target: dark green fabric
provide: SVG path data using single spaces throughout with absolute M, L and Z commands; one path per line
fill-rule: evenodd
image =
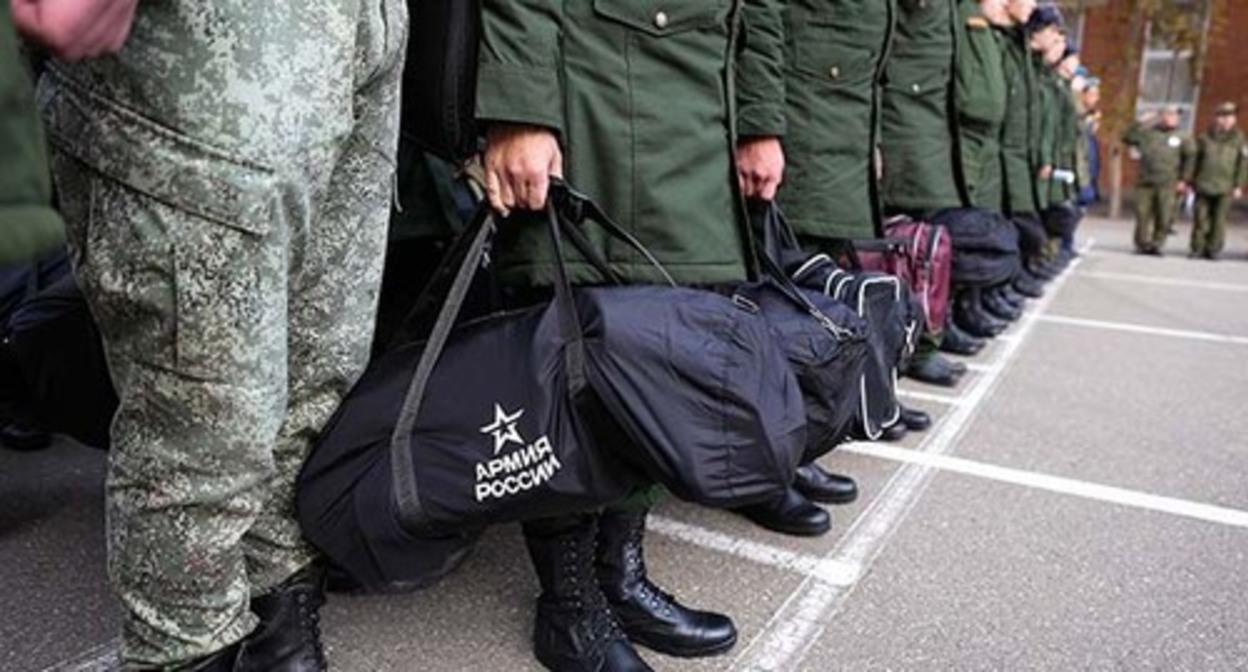
M 1055 169 L 1058 128 L 1060 120 L 1056 87 L 1054 81 L 1058 77 L 1051 68 L 1043 63 L 1039 56 L 1033 53 L 1032 58 L 1036 85 L 1034 127 L 1039 130 L 1031 136 L 1032 142 L 1031 150 L 1037 170 L 1033 177 L 1033 185 L 1038 211 L 1042 212 L 1052 204 L 1050 198 L 1052 179 L 1039 177 L 1039 169 L 1048 168 Z
M 1001 34 L 992 27 L 982 14 L 978 0 L 962 0 L 959 5 L 959 44 L 956 76 L 954 81 L 956 106 L 959 116 L 959 150 L 962 169 L 971 206 L 1000 211 L 1004 209 L 1004 183 L 1000 140 L 1006 116 L 1008 97 L 1004 66 L 1004 48 Z
M 413 143 L 401 139 L 399 146 L 396 177 L 396 201 L 391 213 L 389 233 L 391 242 L 448 237 L 454 234 L 458 221 L 456 206 L 450 191 L 453 178 L 453 169 L 445 162 L 423 152 Z
M 1054 127 L 1052 155 L 1053 167 L 1055 171 L 1065 171 L 1077 175 L 1079 150 L 1077 146 L 1083 142 L 1080 120 L 1069 82 L 1050 69 L 1053 74 L 1046 80 L 1052 91 L 1052 109 Z M 1051 206 L 1071 202 L 1077 197 L 1078 183 L 1060 180 L 1055 177 L 1048 181 L 1048 200 Z
M 35 108 L 33 90 L 19 47 L 10 12 L 6 7 L 0 10 L 0 158 L 0 266 L 27 262 L 38 258 L 63 244 L 65 233 L 62 219 L 51 207 L 51 182 L 42 127 Z
M 1194 149 L 1194 160 L 1190 162 L 1192 167 L 1188 180 L 1199 193 L 1211 195 L 1225 195 L 1248 183 L 1248 144 L 1242 131 L 1236 129 L 1226 132 L 1218 132 L 1216 128 L 1211 128 L 1197 139 Z
M 960 164 L 955 152 L 955 121 L 952 117 L 950 100 L 956 51 L 955 27 L 957 14 L 952 0 L 899 0 L 896 31 L 888 61 L 885 66 L 880 146 L 883 157 L 884 175 L 881 193 L 886 212 L 927 213 L 964 204 L 959 178 Z
M 1195 204 L 1194 223 L 1190 245 L 1191 253 L 1198 255 L 1216 256 L 1221 253 L 1224 247 L 1227 222 L 1232 203 L 1231 195 L 1226 193 L 1217 195 L 1198 193 Z
M 1159 249 L 1163 247 L 1176 214 L 1177 199 L 1174 187 L 1170 186 L 1156 187 L 1141 186 L 1136 189 L 1136 226 L 1134 239 L 1137 250 L 1152 247 Z
M 637 236 L 681 283 L 710 283 L 740 280 L 747 275 L 733 157 L 735 140 L 735 58 L 744 0 L 672 0 L 663 4 L 601 0 L 486 0 L 483 5 L 483 34 L 477 105 L 478 118 L 544 125 L 559 132 L 568 181 L 600 203 L 608 214 Z M 545 230 L 519 219 L 502 228 L 496 242 L 503 282 L 548 284 L 554 275 Z M 662 277 L 637 254 L 591 228 L 589 232 L 611 262 L 631 281 L 658 281 Z M 779 0 L 751 0 L 749 29 L 770 25 L 759 13 L 780 12 Z M 766 72 L 783 54 L 745 56 L 753 72 Z M 573 281 L 591 282 L 600 280 L 586 264 L 571 263 Z M 750 49 L 763 51 L 780 46 L 774 36 L 746 39 Z M 753 102 L 755 124 L 764 125 L 771 113 Z M 759 96 L 745 91 L 741 99 L 758 102 Z
M 825 239 L 843 238 L 860 239 L 882 235 L 874 163 L 880 100 L 879 73 L 888 51 L 894 19 L 893 0 L 800 0 L 788 3 L 785 20 L 787 39 L 786 92 L 788 127 L 785 139 L 786 169 L 778 200 L 789 220 L 800 234 Z
M 1157 125 L 1146 127 L 1138 123 L 1131 126 L 1123 136 L 1123 142 L 1139 150 L 1140 158 L 1136 182 L 1138 187 L 1161 187 L 1172 188 L 1186 172 L 1184 162 L 1192 154 L 1192 144 L 1177 129 L 1165 129 Z
M 1035 116 L 1032 111 L 1036 107 L 1034 74 L 1026 43 L 1027 35 L 1023 28 L 1015 27 L 1001 31 L 1004 53 L 1003 66 L 1007 87 L 1007 106 L 1001 139 L 1005 187 L 1005 211 L 1011 215 L 1032 215 L 1039 211 L 1035 198 L 1034 179 L 1037 170 L 1032 153 L 1033 120 Z

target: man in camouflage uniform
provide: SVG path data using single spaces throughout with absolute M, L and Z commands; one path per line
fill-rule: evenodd
M 1228 101 L 1218 106 L 1214 123 L 1196 142 L 1187 180 L 1196 194 L 1194 225 L 1191 240 L 1191 256 L 1215 260 L 1223 249 L 1227 220 L 1233 200 L 1242 197 L 1244 188 L 1248 185 L 1248 144 L 1243 133 L 1236 125 L 1237 105 Z
M 121 655 L 126 667 L 240 670 L 324 669 L 315 616 L 323 596 L 313 550 L 304 542 L 294 515 L 294 483 L 310 444 L 367 363 L 381 270 L 397 139 L 399 85 L 408 18 L 402 0 L 335 0 L 313 3 L 198 2 L 167 0 L 139 4 L 129 40 L 117 55 L 84 62 L 51 63 L 40 92 L 78 278 L 102 332 L 120 405 L 113 424 L 107 494 L 110 575 L 126 612 Z
M 1134 241 L 1137 253 L 1160 256 L 1176 211 L 1176 195 L 1186 191 L 1187 185 L 1182 181 L 1184 157 L 1191 155 L 1191 142 L 1179 132 L 1180 115 L 1177 108 L 1170 107 L 1163 109 L 1157 123 L 1149 124 L 1153 117 L 1147 116 L 1131 126 L 1123 136 L 1123 142 L 1138 151 L 1140 157 L 1136 183 L 1136 225 Z

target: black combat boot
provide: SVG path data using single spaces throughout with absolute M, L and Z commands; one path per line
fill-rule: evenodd
M 817 464 L 812 462 L 799 467 L 797 471 L 794 486 L 801 494 L 812 501 L 830 504 L 847 504 L 856 500 L 858 493 L 857 483 L 851 478 L 842 475 L 830 473 Z
M 599 585 L 625 633 L 631 641 L 668 655 L 685 658 L 710 656 L 725 652 L 736 644 L 737 631 L 729 616 L 690 609 L 680 604 L 669 594 L 661 590 L 648 578 L 642 545 L 647 512 L 643 510 L 609 510 L 600 515 L 596 566 Z
M 951 315 L 946 322 L 941 343 L 940 350 L 952 354 L 967 356 L 975 355 L 986 346 L 986 340 L 971 335 L 958 326 Z
M 320 637 L 319 610 L 325 600 L 325 571 L 317 566 L 312 566 L 300 571 L 271 592 L 251 599 L 251 611 L 261 620 L 254 631 L 242 641 L 235 669 L 239 672 L 318 672 L 328 669 Z
M 996 288 L 997 292 L 1008 302 L 1013 306 L 1020 309 L 1024 309 L 1028 298 L 1017 292 L 1010 284 L 1001 285 Z
M 831 518 L 829 513 L 813 503 L 795 488 L 790 487 L 786 492 L 775 499 L 734 509 L 734 511 L 763 528 L 783 534 L 795 536 L 820 536 L 831 530 Z
M 903 372 L 908 377 L 928 384 L 946 387 L 955 387 L 965 370 L 965 365 L 956 364 L 935 352 L 931 352 L 917 355 L 909 362 Z
M 1014 279 L 1012 286 L 1018 293 L 1028 298 L 1039 298 L 1044 295 L 1043 282 L 1025 270 Z
M 917 409 L 901 406 L 900 421 L 909 431 L 925 431 L 931 427 L 932 423 L 932 417 L 927 413 Z
M 955 321 L 960 328 L 973 336 L 980 338 L 990 338 L 999 334 L 1006 328 L 1005 324 L 986 314 L 979 300 L 979 292 L 973 290 L 962 293 L 955 305 Z
M 990 290 L 981 293 L 981 304 L 988 313 L 997 318 L 1009 322 L 1017 321 L 1022 315 L 1022 310 L 1011 305 L 996 292 Z
M 638 654 L 620 627 L 600 588 L 594 560 L 597 531 L 597 516 L 587 516 L 527 522 L 524 527 L 526 545 L 541 588 L 538 599 L 533 635 L 534 654 L 540 663 L 554 672 L 648 672 L 652 670 Z

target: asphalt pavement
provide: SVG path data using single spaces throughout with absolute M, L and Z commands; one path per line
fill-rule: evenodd
M 857 477 L 864 495 L 853 505 L 833 508 L 834 530 L 822 539 L 796 539 L 766 532 L 731 514 L 668 501 L 654 515 L 646 548 L 652 576 L 687 603 L 732 614 L 742 632 L 738 646 L 725 656 L 689 662 L 642 651 L 658 670 L 1248 670 L 1248 254 L 1248 230 L 1233 228 L 1223 262 L 1185 259 L 1186 227 L 1181 226 L 1165 258 L 1133 255 L 1128 222 L 1088 219 L 1080 231 L 1083 255 L 1003 338 L 969 361 L 972 370 L 954 390 L 903 381 L 905 402 L 933 413 L 937 425 L 896 444 L 851 444 L 823 459 L 825 467 Z M 119 618 L 106 584 L 101 496 L 105 455 L 62 441 L 47 451 L 26 454 L 0 450 L 0 670 L 97 670 L 112 665 Z M 330 661 L 335 669 L 353 671 L 537 670 L 528 645 L 536 584 L 515 526 L 490 531 L 461 571 L 431 589 L 407 595 L 363 597 L 332 596 L 323 616 Z

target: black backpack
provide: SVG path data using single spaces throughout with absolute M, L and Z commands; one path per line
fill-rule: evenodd
M 478 130 L 475 120 L 475 101 L 481 22 L 480 0 L 408 0 L 410 27 L 402 89 L 401 134 L 427 152 L 454 164 L 476 154 L 479 148 Z

